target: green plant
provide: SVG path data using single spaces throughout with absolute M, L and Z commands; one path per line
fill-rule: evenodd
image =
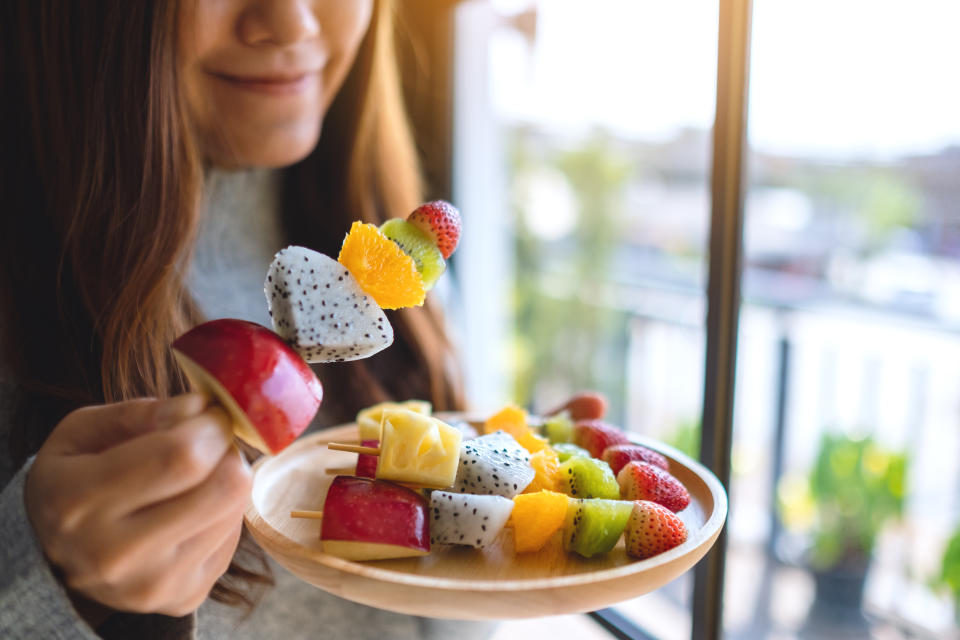
M 802 530 L 811 537 L 810 564 L 819 569 L 838 567 L 864 567 L 868 561 L 879 532 L 888 521 L 902 516 L 907 466 L 906 454 L 883 449 L 869 437 L 859 438 L 827 433 L 822 437 L 816 461 L 806 478 L 786 477 L 778 488 L 781 516 L 789 528 Z
M 666 442 L 683 453 L 694 459 L 699 459 L 700 443 L 700 419 L 686 419 L 678 422 L 674 428 L 673 432 L 666 438 Z
M 941 572 L 935 581 L 936 585 L 948 591 L 952 598 L 954 605 L 954 613 L 958 623 L 960 623 L 960 523 L 956 529 L 946 546 L 941 563 Z

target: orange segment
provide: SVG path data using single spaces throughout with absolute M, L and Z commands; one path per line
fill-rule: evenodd
M 397 244 L 388 238 L 374 225 L 355 221 L 344 241 L 338 259 L 353 275 L 367 294 L 383 309 L 393 309 L 422 305 L 425 298 L 425 290 L 422 278 L 417 270 L 415 261 L 401 250 Z
M 524 493 L 533 493 L 542 490 L 557 492 L 560 486 L 559 459 L 556 453 L 549 447 L 545 447 L 532 455 L 530 459 L 530 464 L 534 469 L 536 474 L 534 478 L 524 491 Z
M 512 436 L 526 449 L 531 453 L 535 453 L 547 446 L 548 440 L 535 434 L 527 425 L 527 412 L 514 405 L 508 405 L 485 421 L 484 428 L 484 433 L 488 434 L 500 430 L 504 431 Z
M 526 493 L 514 497 L 514 507 L 510 517 L 514 531 L 515 551 L 519 553 L 539 550 L 548 542 L 551 537 L 563 524 L 566 515 L 569 499 L 566 495 L 549 491 L 540 491 L 536 493 Z

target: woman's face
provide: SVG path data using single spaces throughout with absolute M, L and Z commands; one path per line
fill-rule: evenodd
M 293 164 L 308 155 L 319 139 L 323 117 L 344 80 L 370 22 L 373 0 L 186 0 L 180 16 L 182 79 L 190 115 L 200 136 L 203 152 L 208 161 L 223 167 L 277 167 Z

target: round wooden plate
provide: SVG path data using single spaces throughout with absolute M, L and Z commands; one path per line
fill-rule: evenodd
M 647 560 L 635 561 L 626 556 L 623 540 L 607 555 L 586 559 L 563 551 L 558 537 L 538 553 L 514 554 L 511 530 L 504 530 L 493 545 L 481 550 L 436 545 L 426 557 L 362 562 L 348 561 L 323 553 L 319 536 L 321 521 L 290 518 L 291 509 L 321 509 L 332 477 L 325 469 L 352 467 L 357 455 L 326 449 L 326 442 L 357 442 L 357 426 L 350 424 L 303 437 L 278 455 L 261 459 L 254 467 L 254 486 L 244 519 L 254 538 L 276 561 L 302 579 L 334 595 L 363 604 L 406 614 L 466 620 L 523 618 L 584 612 L 598 609 L 650 592 L 684 573 L 706 554 L 719 534 L 727 513 L 727 498 L 722 486 L 712 473 L 694 460 L 663 444 L 632 434 L 635 441 L 663 453 L 670 461 L 670 471 L 689 489 L 691 505 L 679 514 L 689 530 L 688 540 L 681 546 Z

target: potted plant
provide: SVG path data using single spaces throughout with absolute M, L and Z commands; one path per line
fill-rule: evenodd
M 861 609 L 864 583 L 876 539 L 885 523 L 901 517 L 904 503 L 907 462 L 905 454 L 882 449 L 871 437 L 856 438 L 847 435 L 826 433 L 822 437 L 814 465 L 801 481 L 786 479 L 779 491 L 781 514 L 786 528 L 804 534 L 808 543 L 804 558 L 815 579 L 816 597 L 803 630 L 810 637 L 849 637 L 866 636 L 867 628 Z

